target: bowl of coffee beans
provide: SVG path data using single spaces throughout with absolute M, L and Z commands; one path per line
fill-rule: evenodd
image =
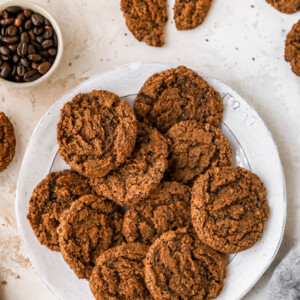
M 61 31 L 56 21 L 48 11 L 33 2 L 23 1 L 11 1 L 0 5 L 0 82 L 7 84 L 14 87 L 31 87 L 40 83 L 49 77 L 57 67 L 61 59 L 63 50 L 63 43 Z

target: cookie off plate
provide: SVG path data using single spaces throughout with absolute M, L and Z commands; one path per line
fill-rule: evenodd
M 132 106 L 136 95 L 147 79 L 153 74 L 175 66 L 159 63 L 133 63 L 95 76 L 77 86 L 55 103 L 37 125 L 28 144 L 21 169 L 17 189 L 15 207 L 20 237 L 29 257 L 37 272 L 58 299 L 75 300 L 94 299 L 86 280 L 79 280 L 63 259 L 60 253 L 51 251 L 46 247 L 41 245 L 35 236 L 26 217 L 28 211 L 29 201 L 34 187 L 50 172 L 69 168 L 59 156 L 56 135 L 56 125 L 60 118 L 60 111 L 64 104 L 73 98 L 76 94 L 89 92 L 94 89 L 111 91 L 127 101 Z M 221 129 L 228 139 L 233 149 L 233 159 L 234 165 L 243 167 L 257 174 L 265 184 L 267 191 L 268 203 L 270 207 L 270 217 L 266 225 L 262 239 L 251 248 L 238 254 L 230 255 L 229 259 L 228 272 L 223 291 L 217 299 L 230 300 L 239 299 L 247 293 L 264 273 L 275 257 L 281 243 L 284 231 L 286 216 L 286 195 L 284 175 L 277 147 L 266 125 L 251 105 L 235 91 L 224 83 L 218 80 L 198 73 L 220 93 L 224 104 L 224 117 L 221 125 Z

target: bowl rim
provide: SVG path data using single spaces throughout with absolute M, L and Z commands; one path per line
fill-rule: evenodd
M 6 8 L 10 6 L 19 6 L 23 8 L 27 8 L 32 10 L 41 14 L 48 19 L 51 23 L 54 29 L 57 36 L 58 41 L 57 54 L 53 64 L 48 72 L 47 72 L 38 79 L 34 81 L 30 82 L 22 82 L 20 83 L 7 80 L 0 77 L 0 82 L 10 87 L 19 88 L 27 88 L 36 86 L 43 82 L 51 76 L 57 68 L 62 58 L 63 52 L 63 38 L 61 30 L 59 25 L 55 19 L 49 11 L 39 4 L 31 1 L 14 0 L 10 0 L 0 4 L 0 12 Z

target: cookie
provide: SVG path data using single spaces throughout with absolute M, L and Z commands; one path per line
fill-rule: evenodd
M 176 231 L 168 231 L 155 241 L 153 245 L 150 247 L 146 256 L 145 267 L 145 280 L 148 288 L 155 300 L 180 300 L 203 299 L 213 299 L 217 297 L 223 288 L 226 271 L 227 260 L 225 255 L 219 253 L 210 248 L 197 239 L 191 228 L 183 228 Z
M 215 126 L 219 126 L 222 118 L 223 110 L 223 104 L 220 95 L 212 87 L 208 85 L 206 81 L 195 72 L 183 66 L 167 70 L 153 75 L 149 78 L 139 92 L 134 102 L 134 110 L 139 120 L 146 119 L 155 127 L 163 133 L 167 132 L 172 126 L 181 121 L 190 120 L 196 120 L 202 123 L 209 123 Z
M 168 155 L 167 144 L 163 136 L 155 129 L 143 123 L 138 123 L 138 135 L 136 145 L 132 155 L 129 160 L 118 169 L 109 173 L 108 175 L 103 178 L 90 178 L 90 184 L 94 190 L 98 195 L 103 196 L 123 206 L 125 205 L 132 206 L 148 196 L 151 190 L 155 188 L 160 182 L 167 167 L 167 157 Z
M 190 224 L 190 188 L 177 182 L 162 182 L 151 193 L 148 198 L 127 210 L 124 217 L 123 228 L 123 235 L 128 243 L 135 242 L 140 242 L 146 245 L 150 245 L 166 231 L 173 230 L 187 226 Z
M 57 138 L 59 146 L 59 154 L 71 167 L 77 171 L 87 175 L 101 177 L 122 164 L 130 156 L 135 144 L 137 132 L 137 125 L 135 116 L 129 105 L 125 101 L 120 99 L 117 95 L 107 91 L 97 91 L 95 90 L 89 93 L 76 95 L 71 101 L 65 104 L 61 112 L 61 117 L 57 127 Z
M 60 224 L 58 228 L 60 250 L 65 260 L 79 278 L 89 278 L 98 256 L 111 247 L 122 243 L 123 239 L 121 234 L 123 218 L 124 213 L 121 207 L 110 201 L 102 197 L 96 197 L 92 195 L 84 196 L 73 202 L 70 208 L 64 211 L 60 218 Z
M 240 167 L 234 168 L 228 167 L 213 169 L 202 175 L 196 180 L 192 190 L 191 212 L 193 225 L 199 239 L 204 243 L 216 250 L 225 253 L 233 253 L 245 250 L 253 246 L 260 238 L 269 215 L 269 208 L 266 198 L 266 189 L 258 176 L 251 172 Z
M 0 112 L 0 172 L 4 171 L 5 170 L 12 160 L 15 154 L 15 148 L 16 144 L 13 125 L 3 112 Z
M 174 10 L 174 18 L 177 30 L 188 30 L 193 29 L 202 24 L 209 11 L 211 6 L 212 0 L 176 0 Z
M 37 185 L 32 194 L 29 204 L 29 210 L 27 217 L 34 232 L 41 244 L 45 245 L 52 250 L 59 251 L 57 228 L 59 224 L 59 219 L 62 212 L 70 207 L 73 202 L 82 196 L 91 194 L 92 191 L 86 178 L 74 171 L 70 170 L 65 170 L 60 172 L 53 172 L 49 174 Z
M 227 139 L 219 129 L 209 124 L 202 124 L 193 120 L 179 122 L 171 128 L 165 135 L 169 148 L 169 159 L 167 175 L 171 180 L 175 180 L 187 184 L 192 184 L 197 177 L 201 174 L 213 167 L 220 166 L 230 166 L 232 163 L 232 150 Z
M 129 30 L 138 41 L 142 41 L 151 46 L 160 47 L 164 46 L 164 27 L 167 20 L 166 0 L 121 0 L 121 9 L 123 12 L 126 24 Z
M 274 8 L 283 13 L 290 14 L 294 13 L 299 10 L 300 10 L 300 0 L 266 0 L 267 3 L 271 4 Z
M 113 299 L 140 300 L 150 300 L 152 298 L 144 282 L 144 265 L 143 261 L 147 252 L 147 247 L 138 243 L 132 243 L 130 244 L 125 244 L 109 249 L 100 256 L 97 261 L 89 281 L 90 288 L 94 296 L 97 300 Z
M 290 62 L 292 70 L 296 75 L 300 76 L 300 20 L 295 24 L 294 24 L 291 30 L 287 36 L 285 43 L 285 57 L 286 61 Z

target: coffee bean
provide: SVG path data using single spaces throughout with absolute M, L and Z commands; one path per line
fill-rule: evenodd
M 24 25 L 24 28 L 27 30 L 31 29 L 32 25 L 32 21 L 30 19 L 26 21 Z
M 14 80 L 17 82 L 21 82 L 21 78 L 18 76 L 14 76 Z
M 21 42 L 29 43 L 29 36 L 27 32 L 23 32 L 21 35 Z
M 10 50 L 9 48 L 5 46 L 1 46 L 0 49 L 0 53 L 3 55 L 9 55 L 11 51 Z
M 30 62 L 25 58 L 21 58 L 20 61 L 22 65 L 26 67 L 30 66 Z
M 28 33 L 31 40 L 34 41 L 35 39 L 35 35 L 33 31 L 34 30 L 30 30 Z
M 5 19 L 9 18 L 9 15 L 7 11 L 5 9 L 3 12 L 2 10 L 1 16 Z
M 28 54 L 35 54 L 36 52 L 35 47 L 31 44 L 29 44 L 28 47 Z
M 21 65 L 17 66 L 17 72 L 18 76 L 23 77 L 25 73 L 25 67 Z
M 34 27 L 33 30 L 34 34 L 37 35 L 41 35 L 43 33 L 44 29 L 43 27 Z
M 10 36 L 14 36 L 16 35 L 18 30 L 16 26 L 12 25 L 10 25 L 7 29 L 7 34 Z
M 34 69 L 37 70 L 39 66 L 39 63 L 37 62 L 32 62 L 31 66 L 33 70 Z
M 6 36 L 2 38 L 2 41 L 8 44 L 12 44 L 16 43 L 19 39 L 19 37 L 17 36 L 10 37 Z
M 2 78 L 6 78 L 10 75 L 11 71 L 11 67 L 9 66 L 7 66 L 3 68 L 0 75 Z
M 44 24 L 47 26 L 51 26 L 51 25 L 50 21 L 46 18 L 44 18 Z
M 50 56 L 48 51 L 46 50 L 44 50 L 40 52 L 43 57 L 48 58 Z
M 42 24 L 44 20 L 44 19 L 42 15 L 38 13 L 35 13 L 31 15 L 31 19 L 33 24 L 36 26 L 38 26 Z
M 41 44 L 44 40 L 44 37 L 42 36 L 36 36 L 36 41 Z
M 38 70 L 40 74 L 44 74 L 50 69 L 51 65 L 51 63 L 47 61 L 46 61 L 42 63 L 41 63 L 38 68 Z
M 13 63 L 17 64 L 20 58 L 19 57 L 16 53 L 15 55 L 13 55 L 12 59 Z
M 1 65 L 1 69 L 4 69 L 2 68 L 6 67 L 11 65 L 9 63 L 5 61 L 5 63 L 4 61 Z
M 0 59 L 0 69 L 1 67 L 1 66 L 3 62 L 1 58 Z
M 20 34 L 24 31 L 23 27 L 19 27 L 18 29 Z
M 42 46 L 45 50 L 46 49 L 53 47 L 51 46 L 54 46 L 54 41 L 49 39 L 48 39 L 44 41 L 43 41 Z
M 58 41 L 56 33 L 54 32 L 53 38 L 55 47 L 57 47 L 58 43 Z
M 25 9 L 24 11 L 24 15 L 27 19 L 28 18 L 31 16 L 32 12 L 30 9 Z
M 15 65 L 12 66 L 11 76 L 17 75 L 16 74 L 16 72 L 17 66 Z
M 24 75 L 24 77 L 23 77 L 25 81 L 33 81 L 40 77 L 40 76 L 37 71 L 38 70 L 32 70 L 34 69 L 27 71 Z M 37 75 L 39 76 L 36 76 Z
M 17 53 L 19 56 L 23 56 L 23 57 L 27 55 L 28 49 L 28 44 L 24 42 L 21 42 L 18 47 L 17 49 Z
M 1 30 L 1 35 L 2 37 L 7 35 L 7 27 L 2 27 Z
M 31 44 L 35 46 L 34 47 L 38 50 L 42 50 L 42 49 L 41 45 L 37 42 L 35 41 L 31 41 Z
M 7 7 L 6 10 L 8 13 L 15 14 L 21 11 L 21 7 L 17 6 L 9 6 L 11 7 Z
M 3 27 L 4 26 L 10 25 L 14 23 L 14 18 L 6 18 L 8 19 L 4 19 L 0 21 L 0 23 Z
M 42 58 L 40 54 L 31 54 L 29 55 L 28 56 L 29 60 L 34 61 L 32 62 L 37 62 L 41 60 Z
M 58 51 L 54 48 L 50 48 L 48 51 L 48 53 L 52 56 L 56 56 L 57 52 Z
M 53 34 L 53 30 L 51 30 L 49 29 L 45 31 L 44 36 L 45 39 L 50 39 L 51 38 Z
M 22 12 L 18 14 L 17 17 L 18 18 L 22 20 L 23 21 L 25 19 L 24 12 Z
M 22 20 L 20 18 L 16 18 L 14 21 L 14 25 L 18 27 L 20 27 L 22 23 Z
M 2 55 L 0 56 L 2 60 L 7 61 L 12 57 L 8 55 Z
M 18 45 L 19 44 L 10 44 L 12 45 L 8 45 L 8 47 L 12 52 L 16 52 Z

